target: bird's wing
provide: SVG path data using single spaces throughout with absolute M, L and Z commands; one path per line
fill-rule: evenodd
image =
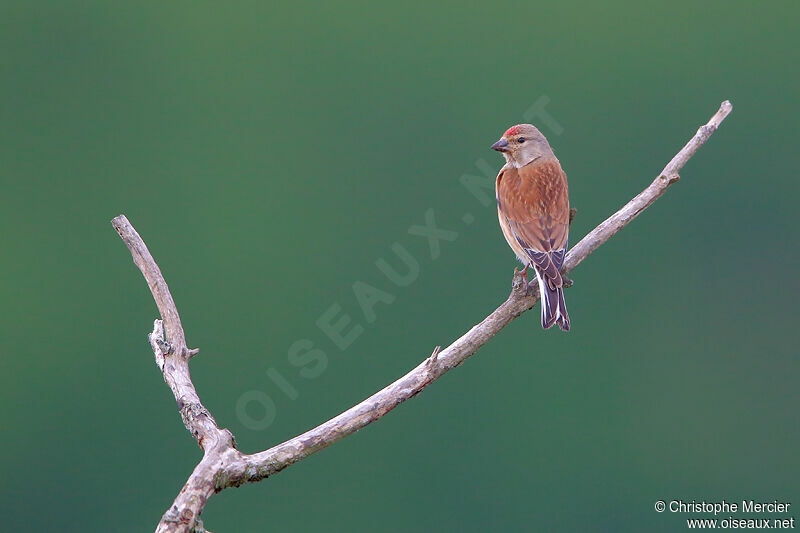
M 568 189 L 566 176 L 556 158 L 543 161 L 538 160 L 520 168 L 508 166 L 497 179 L 497 193 L 499 210 L 505 216 L 512 233 L 534 263 L 551 279 L 560 285 L 560 269 L 563 264 L 566 252 L 569 224 L 569 210 Z

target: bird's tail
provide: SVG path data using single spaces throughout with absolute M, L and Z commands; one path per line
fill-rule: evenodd
M 543 329 L 548 329 L 557 323 L 562 331 L 569 331 L 570 327 L 570 321 L 565 302 L 564 297 L 562 284 L 548 278 L 536 266 L 536 273 L 540 291 L 541 301 L 541 321 Z

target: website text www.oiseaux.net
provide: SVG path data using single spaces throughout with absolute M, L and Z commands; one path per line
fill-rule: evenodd
M 666 511 L 673 513 L 696 513 L 713 514 L 715 518 L 686 518 L 686 524 L 688 529 L 795 529 L 795 518 L 791 516 L 777 517 L 734 517 L 738 513 L 750 515 L 779 514 L 788 513 L 792 503 L 775 501 L 768 502 L 760 502 L 752 500 L 744 500 L 740 503 L 724 501 L 714 502 L 673 500 L 668 503 L 659 499 L 655 504 L 655 510 L 660 513 Z

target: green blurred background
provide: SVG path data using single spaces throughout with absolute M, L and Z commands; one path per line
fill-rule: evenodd
M 501 166 L 501 158 L 487 147 L 538 101 L 556 122 L 538 122 L 569 174 L 572 204 L 580 210 L 572 228 L 573 243 L 644 187 L 725 98 L 735 105 L 730 118 L 682 171 L 682 180 L 649 210 L 577 268 L 567 297 L 574 330 L 542 332 L 537 310 L 520 317 L 474 357 L 388 417 L 269 480 L 214 496 L 202 517 L 212 531 L 681 531 L 688 516 L 653 511 L 656 499 L 792 501 L 793 511 L 769 518 L 800 517 L 797 325 L 797 113 L 800 5 L 796 2 L 584 3 L 409 3 L 115 2 L 73 1 L 3 2 L 0 10 L 0 409 L 2 421 L 0 513 L 3 531 L 151 531 L 201 455 L 183 427 L 145 339 L 157 312 L 146 286 L 108 220 L 124 211 L 146 240 L 176 297 L 190 344 L 202 350 L 191 366 L 197 390 L 220 424 L 233 430 L 242 451 L 257 452 L 320 423 L 399 377 L 440 344 L 447 345 L 506 298 L 515 261 L 499 232 L 494 207 L 481 205 L 458 181 Z M 342 351 L 316 326 L 317 319 L 335 304 L 365 331 Z M 394 287 L 374 265 L 380 257 L 399 265 L 390 248 L 397 241 L 419 261 L 419 277 L 407 287 Z M 439 226 L 459 233 L 432 260 L 426 239 L 407 233 L 432 208 Z M 325 353 L 327 366 L 309 376 L 287 358 L 288 348 L 303 338 Z M 361 280 L 393 295 L 393 304 L 376 304 L 373 324 L 361 313 L 351 286 Z

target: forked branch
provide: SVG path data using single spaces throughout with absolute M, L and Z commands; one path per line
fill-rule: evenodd
M 237 451 L 231 432 L 220 429 L 207 409 L 202 405 L 190 378 L 189 359 L 198 352 L 188 349 L 178 312 L 164 278 L 141 238 L 123 214 L 111 222 L 133 255 L 133 259 L 148 283 L 162 318 L 156 321 L 150 339 L 156 362 L 175 397 L 185 425 L 203 450 L 204 455 L 170 508 L 163 516 L 156 531 L 203 531 L 199 516 L 210 496 L 226 488 L 261 480 L 272 475 L 377 420 L 403 402 L 413 397 L 446 372 L 462 363 L 515 318 L 534 306 L 538 299 L 537 289 L 529 290 L 519 273 L 514 275 L 510 296 L 496 310 L 445 349 L 437 348 L 415 368 L 399 379 L 348 410 L 307 432 L 262 452 L 249 455 Z M 706 125 L 702 126 L 647 188 L 588 234 L 568 252 L 563 269 L 565 274 L 572 270 L 597 248 L 630 222 L 664 193 L 668 187 L 679 179 L 678 173 L 695 152 L 707 141 L 733 108 L 726 100 Z

